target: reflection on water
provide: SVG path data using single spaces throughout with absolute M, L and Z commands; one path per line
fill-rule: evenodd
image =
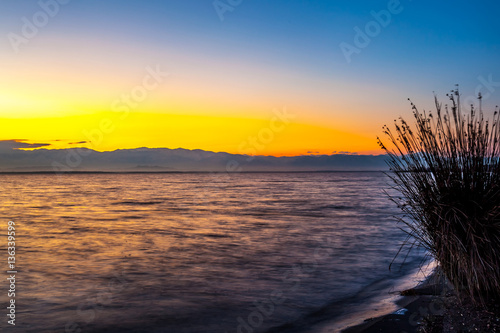
M 16 329 L 28 332 L 164 332 L 261 332 L 305 317 L 318 309 L 354 296 L 372 282 L 398 277 L 403 271 L 389 272 L 388 266 L 405 236 L 390 217 L 398 212 L 382 192 L 388 180 L 380 173 L 293 173 L 289 174 L 244 174 L 219 176 L 207 174 L 115 174 L 47 175 L 2 175 L 1 210 L 4 227 L 9 219 L 17 222 L 18 287 Z M 406 259 L 414 268 L 420 257 Z M 0 301 L 6 305 L 6 293 L 1 292 Z

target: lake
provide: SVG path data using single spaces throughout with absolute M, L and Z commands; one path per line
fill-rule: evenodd
M 8 220 L 16 222 L 16 331 L 41 332 L 306 332 L 326 321 L 339 322 L 370 304 L 377 304 L 396 283 L 415 273 L 424 256 L 422 251 L 411 252 L 403 266 L 404 254 L 390 271 L 389 266 L 405 237 L 393 217 L 400 212 L 382 191 L 389 189 L 387 176 L 377 172 L 332 172 L 328 173 L 252 173 L 230 174 L 191 173 L 83 174 L 0 174 L 2 185 L 1 200 L 2 232 L 6 234 Z M 0 295 L 1 304 L 7 304 L 7 283 Z M 6 253 L 6 236 L 0 244 L 1 253 Z M 2 266 L 7 267 L 7 255 Z M 0 327 L 8 326 L 4 319 Z

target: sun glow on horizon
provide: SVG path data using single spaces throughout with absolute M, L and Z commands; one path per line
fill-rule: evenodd
M 32 143 L 48 143 L 47 149 L 86 147 L 100 151 L 144 147 L 199 149 L 218 152 L 280 156 L 339 153 L 382 154 L 376 139 L 382 132 L 383 125 L 400 116 L 411 117 L 410 96 L 418 107 L 432 108 L 432 91 L 443 97 L 454 83 L 465 83 L 462 90 L 469 94 L 482 90 L 485 103 L 497 104 L 499 89 L 493 89 L 500 76 L 497 70 L 495 53 L 483 45 L 490 45 L 493 51 L 498 43 L 498 35 L 494 33 L 494 11 L 471 5 L 466 10 L 455 8 L 464 20 L 458 20 L 449 15 L 449 7 L 441 4 L 431 16 L 426 3 L 401 4 L 405 9 L 364 46 L 347 59 L 338 45 L 356 43 L 355 27 L 366 27 L 374 18 L 368 13 L 385 9 L 371 2 L 348 3 L 320 2 L 315 6 L 305 3 L 285 5 L 279 2 L 267 2 L 263 11 L 262 4 L 250 2 L 227 14 L 227 20 L 221 21 L 211 6 L 178 1 L 155 2 L 147 5 L 138 2 L 86 1 L 61 6 L 60 12 L 15 52 L 7 37 L 0 41 L 0 140 L 26 140 Z M 6 5 L 0 27 L 6 32 L 22 33 L 24 17 L 32 18 L 42 8 L 36 3 L 13 2 Z M 295 116 L 286 123 L 273 123 L 274 111 L 284 109 Z M 471 12 L 486 19 L 467 25 L 463 24 Z M 457 36 L 450 36 L 448 31 L 457 31 Z M 440 35 L 448 41 L 444 48 Z M 423 24 L 421 17 L 430 18 Z M 438 47 L 441 53 L 432 54 Z
M 100 151 L 110 151 L 120 149 L 133 149 L 142 147 L 153 148 L 169 148 L 200 149 L 209 151 L 251 155 L 291 156 L 304 155 L 328 155 L 338 153 L 380 153 L 371 138 L 311 123 L 297 122 L 295 114 L 285 109 L 281 110 L 271 111 L 267 118 L 251 118 L 219 116 L 132 112 L 128 113 L 106 112 L 61 117 L 20 118 L 6 118 L 0 119 L 5 130 L 1 134 L 1 140 L 23 139 L 27 143 L 46 143 L 50 145 L 34 149 L 61 149 L 82 147 Z

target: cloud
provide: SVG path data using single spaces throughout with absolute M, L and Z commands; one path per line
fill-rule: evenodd
M 71 142 L 68 144 L 81 144 L 88 143 L 88 141 L 81 141 L 77 142 Z
M 48 143 L 27 143 L 28 140 L 20 139 L 14 139 L 12 140 L 0 140 L 0 152 L 7 152 L 15 150 L 26 149 L 39 148 L 49 146 L 51 145 Z

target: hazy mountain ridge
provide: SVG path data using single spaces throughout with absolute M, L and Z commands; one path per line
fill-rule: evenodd
M 114 151 L 100 152 L 85 148 L 58 149 L 57 150 L 39 149 L 29 151 L 14 149 L 0 149 L 0 172 L 24 171 L 28 172 L 41 171 L 69 172 L 74 171 L 179 171 L 183 172 L 192 171 L 240 172 L 251 171 L 320 171 L 361 170 L 386 170 L 385 155 L 355 155 L 345 154 L 293 156 L 285 157 L 263 156 L 252 156 L 199 150 L 156 148 L 119 149 Z

